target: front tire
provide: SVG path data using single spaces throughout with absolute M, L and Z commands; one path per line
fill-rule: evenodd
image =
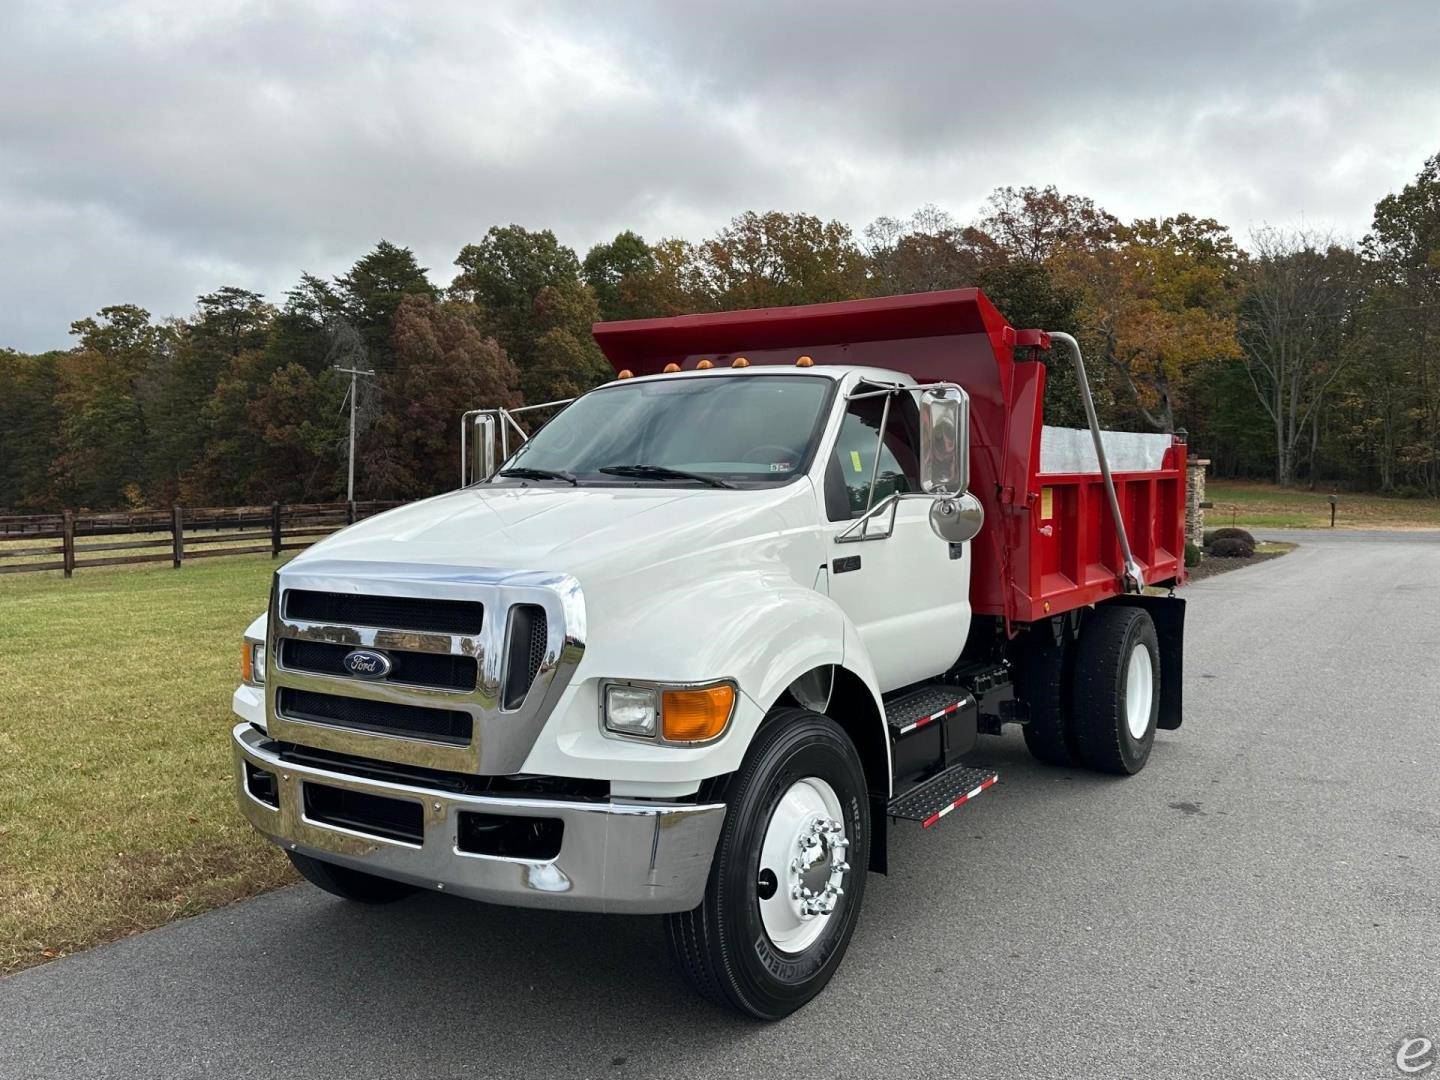
M 1151 752 L 1158 718 L 1160 691 L 1160 664 L 1156 630 L 1149 614 L 1142 608 L 1123 605 L 1101 605 L 1090 614 L 1083 626 L 1075 659 L 1072 697 L 1075 746 L 1078 758 L 1091 769 L 1131 776 L 1143 769 Z
M 852 742 L 832 719 L 807 710 L 787 707 L 773 710 L 757 734 L 739 770 L 728 779 L 723 793 L 728 807 L 702 904 L 693 911 L 666 916 L 667 936 L 679 970 L 702 996 L 762 1019 L 780 1019 L 804 1005 L 825 987 L 843 958 L 859 916 L 869 858 L 869 806 L 863 766 Z
M 390 903 L 404 898 L 417 891 L 415 886 L 330 863 L 288 850 L 287 855 L 297 871 L 310 882 L 328 893 L 349 901 L 374 905 Z

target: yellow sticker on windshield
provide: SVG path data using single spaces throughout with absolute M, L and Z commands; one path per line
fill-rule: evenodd
M 851 460 L 854 471 L 858 473 L 863 471 L 863 468 L 860 455 L 857 451 L 851 449 L 850 454 Z

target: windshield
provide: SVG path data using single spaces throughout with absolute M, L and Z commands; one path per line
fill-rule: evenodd
M 646 482 L 722 486 L 785 483 L 809 463 L 833 383 L 823 376 L 745 374 L 667 379 L 606 387 L 579 398 L 534 435 L 499 471 L 541 480 L 543 470 L 567 481 L 621 483 Z

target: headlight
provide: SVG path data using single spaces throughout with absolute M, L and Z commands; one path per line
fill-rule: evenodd
M 655 736 L 657 724 L 657 695 L 653 688 L 619 684 L 610 684 L 605 688 L 604 709 L 604 722 L 607 729 L 618 734 L 649 738 Z
M 737 691 L 731 681 L 716 683 L 648 686 L 629 683 L 607 683 L 604 689 L 603 723 L 608 732 L 675 745 L 696 745 L 712 742 L 724 734 L 734 709 Z
M 264 685 L 266 673 L 266 650 L 264 642 L 258 643 L 246 640 L 242 648 L 242 682 L 254 686 Z

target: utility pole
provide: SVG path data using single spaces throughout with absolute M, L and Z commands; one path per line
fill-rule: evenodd
M 335 370 L 352 375 L 348 397 L 350 403 L 347 502 L 354 503 L 355 450 L 357 387 L 357 378 L 361 376 L 373 377 L 376 371 L 341 367 L 337 366 Z

